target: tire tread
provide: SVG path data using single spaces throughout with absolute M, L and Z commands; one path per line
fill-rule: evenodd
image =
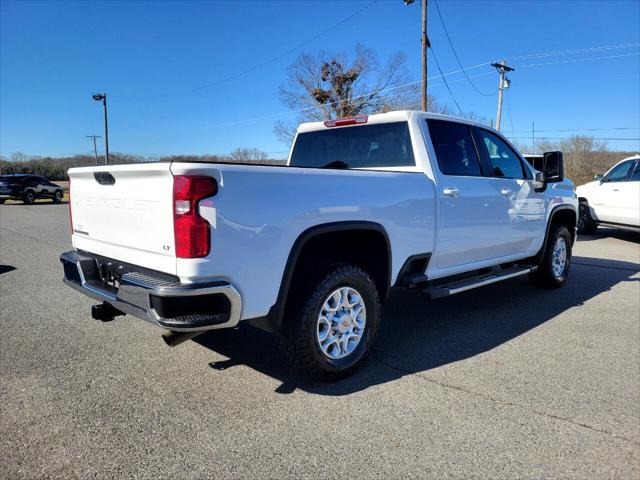
M 310 315 L 315 315 L 314 307 L 323 300 L 328 290 L 343 279 L 359 276 L 369 284 L 370 291 L 374 299 L 374 308 L 379 318 L 381 318 L 381 304 L 375 284 L 371 277 L 361 268 L 354 266 L 341 266 L 328 274 L 309 292 L 305 292 L 308 296 L 306 302 L 302 301 L 295 302 L 290 309 L 291 316 L 285 322 L 279 338 L 280 345 L 287 359 L 293 367 L 311 376 L 329 379 L 339 379 L 351 373 L 366 357 L 377 335 L 380 322 L 367 322 L 367 328 L 369 328 L 368 345 L 365 352 L 357 363 L 346 369 L 340 370 L 328 370 L 321 367 L 315 359 L 312 351 L 309 347 L 307 333 L 307 321 Z

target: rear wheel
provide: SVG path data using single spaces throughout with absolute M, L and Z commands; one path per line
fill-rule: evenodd
M 530 275 L 530 279 L 534 285 L 545 288 L 558 288 L 564 285 L 567 279 L 569 273 L 572 250 L 571 244 L 572 240 L 571 235 L 567 227 L 563 225 L 555 225 L 550 232 L 541 263 L 539 265 L 537 270 Z
M 583 234 L 588 235 L 595 233 L 597 229 L 597 224 L 593 219 L 590 212 L 590 208 L 587 202 L 580 202 L 579 207 L 579 213 L 577 226 L 577 230 L 579 234 Z
M 56 203 L 60 203 L 62 200 L 63 196 L 63 192 L 60 190 L 56 190 L 53 198 L 52 199 L 53 202 Z
M 6 199 L 0 199 L 0 205 L 5 203 Z
M 361 364 L 369 352 L 378 330 L 381 320 L 381 305 L 376 287 L 371 277 L 363 270 L 354 266 L 344 266 L 336 269 L 327 275 L 308 290 L 304 297 L 291 307 L 281 333 L 281 345 L 290 362 L 296 367 L 311 375 L 329 378 L 338 378 L 346 376 Z
M 36 197 L 34 192 L 30 190 L 29 190 L 24 193 L 23 198 L 23 203 L 29 205 L 34 204 L 35 200 Z

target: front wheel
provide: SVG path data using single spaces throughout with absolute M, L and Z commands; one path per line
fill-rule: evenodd
M 534 285 L 545 288 L 558 288 L 564 285 L 568 277 L 572 252 L 572 237 L 567 227 L 563 225 L 553 225 L 544 249 L 542 260 L 536 271 L 530 274 L 530 279 Z
M 59 203 L 61 202 L 63 197 L 63 192 L 60 190 L 56 190 L 54 196 L 52 199 L 53 203 Z
M 585 202 L 580 202 L 579 207 L 579 213 L 577 227 L 577 233 L 582 234 L 589 235 L 594 233 L 597 229 L 597 223 L 593 219 L 591 215 L 589 205 Z
M 369 352 L 378 330 L 381 320 L 381 306 L 374 280 L 363 270 L 354 266 L 339 267 L 327 275 L 307 292 L 306 299 L 300 299 L 287 315 L 281 336 L 281 345 L 290 362 L 296 367 L 311 375 L 328 378 L 338 378 L 346 376 L 361 364 Z

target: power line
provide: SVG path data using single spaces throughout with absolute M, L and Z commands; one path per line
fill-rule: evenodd
M 622 44 L 606 46 L 600 46 L 569 50 L 550 52 L 537 53 L 508 57 L 513 60 L 519 59 L 538 58 L 552 56 L 556 56 L 573 54 L 588 53 L 598 51 L 603 51 L 615 49 L 622 49 L 627 48 L 640 47 L 640 43 L 629 43 L 625 44 Z
M 557 86 L 578 84 L 585 83 L 604 81 L 623 80 L 636 80 L 640 78 L 639 76 L 614 76 L 616 77 L 596 78 L 592 78 L 570 81 L 563 82 L 541 83 L 536 83 L 532 84 L 528 83 L 524 83 L 520 84 L 520 88 L 542 87 Z
M 205 128 L 215 128 L 223 126 L 229 126 L 268 119 L 280 116 L 289 115 L 295 113 L 300 113 L 312 110 L 317 110 L 321 108 L 320 106 L 312 106 L 268 115 L 251 119 L 239 120 L 234 122 L 230 122 L 219 124 L 209 125 Z M 465 71 L 474 69 L 491 64 L 491 62 L 483 62 L 483 63 L 442 74 L 441 68 L 438 68 L 441 74 L 428 78 L 431 80 L 441 78 L 445 80 L 444 76 L 450 76 Z M 368 93 L 354 97 L 353 99 L 363 98 L 372 94 L 388 91 L 420 84 L 421 80 L 410 82 L 400 85 L 383 89 L 378 91 Z M 598 60 L 612 58 L 618 58 L 619 55 L 599 57 L 577 60 L 579 61 L 592 60 Z M 546 63 L 526 65 L 518 68 L 542 66 L 543 65 L 554 64 L 557 62 L 550 62 Z M 473 76 L 470 78 L 477 78 L 477 77 L 491 74 L 491 72 Z M 340 103 L 341 101 L 324 104 L 324 106 Z M 565 61 L 561 63 L 571 63 L 575 61 Z M 625 56 L 640 55 L 638 54 L 631 54 Z M 436 65 L 439 66 L 436 58 Z M 433 54 L 433 46 L 431 49 Z M 445 85 L 449 90 L 448 85 Z M 452 83 L 458 81 L 454 80 Z
M 640 127 L 609 127 L 607 128 L 595 128 L 573 129 L 555 129 L 535 130 L 539 133 L 544 132 L 571 132 L 594 131 L 603 131 L 626 130 L 640 130 Z M 503 133 L 514 133 L 527 132 L 530 130 L 512 130 L 508 131 L 503 131 Z
M 619 141 L 636 141 L 640 140 L 640 138 L 630 138 L 608 137 L 588 137 L 594 140 Z M 575 137 L 551 137 L 543 136 L 538 138 L 540 140 L 569 140 Z M 519 139 L 530 139 L 530 136 L 515 136 L 507 135 L 508 138 Z M 537 129 L 535 133 L 538 133 Z
M 254 123 L 258 121 L 267 120 L 283 116 L 320 109 L 322 106 L 312 106 L 275 113 L 257 117 L 215 124 L 205 125 L 199 129 L 207 129 L 224 127 L 228 126 L 243 125 Z M 371 94 L 385 92 L 407 87 L 416 86 L 423 81 L 418 80 L 368 93 L 354 97 L 352 99 L 362 98 Z M 443 75 L 438 75 L 429 77 L 429 80 L 437 79 L 442 77 L 454 75 L 463 71 L 468 71 L 491 64 L 491 62 L 484 62 L 479 64 L 449 72 Z M 538 64 L 526 65 L 519 68 L 541 66 L 550 64 L 554 64 L 557 62 L 547 62 Z M 585 59 L 579 61 L 592 60 L 598 60 L 610 58 L 616 58 L 619 56 L 608 56 Z M 126 135 L 120 135 L 121 137 L 126 136 L 146 136 L 160 134 L 160 132 L 153 132 L 148 134 Z M 493 72 L 487 72 L 471 76 L 470 79 L 493 74 Z M 323 106 L 340 103 L 340 101 L 335 101 Z M 458 80 L 452 80 L 451 83 L 462 81 L 463 79 Z M 165 133 L 176 133 L 174 131 Z M 565 63 L 570 63 L 573 61 L 568 61 Z M 384 98 L 387 96 L 382 96 L 379 98 Z M 461 109 L 458 104 L 459 111 Z
M 489 93 L 485 93 L 478 89 L 468 76 L 459 58 L 449 34 L 444 21 L 440 10 L 438 1 L 434 0 L 435 6 L 446 37 L 456 59 L 458 64 L 462 70 L 465 77 L 473 89 L 479 94 L 483 96 L 491 96 L 495 94 L 497 90 Z
M 431 52 L 437 67 L 438 71 L 440 72 L 440 76 L 444 82 L 445 86 L 459 111 L 462 116 L 466 119 L 466 116 L 460 106 L 446 80 L 445 76 L 442 71 L 434 50 L 431 45 Z
M 599 60 L 609 59 L 616 58 L 621 58 L 626 57 L 639 56 L 640 52 L 636 53 L 624 54 L 607 56 L 584 58 L 578 59 L 557 61 L 540 63 L 534 64 L 528 64 L 519 66 L 519 68 L 524 68 L 541 66 L 548 65 L 560 64 L 582 62 L 586 61 Z
M 137 99 L 142 99 L 163 98 L 205 90 L 215 86 L 238 78 L 252 72 L 281 59 L 300 49 L 339 27 L 360 14 L 381 0 L 373 0 L 346 17 L 315 35 L 287 50 L 256 65 L 245 70 L 210 83 L 201 85 L 190 89 L 162 94 L 145 96 L 121 96 L 118 98 Z
M 268 119 L 283 116 L 290 115 L 296 113 L 301 113 L 313 110 L 318 110 L 324 107 L 342 103 L 343 99 L 318 106 L 313 106 L 276 113 L 254 118 L 205 126 L 204 128 L 214 128 L 224 126 L 230 126 Z M 417 87 L 423 81 L 421 80 L 411 82 L 366 93 L 351 98 L 351 100 L 367 97 L 373 94 L 391 91 L 412 86 Z M 460 70 L 456 70 L 442 75 L 442 73 L 428 78 L 429 81 L 442 78 L 462 72 Z M 465 70 L 470 70 L 491 64 L 489 62 L 485 62 L 480 64 L 465 68 Z M 492 72 L 471 76 L 474 78 L 491 74 Z M 390 95 L 378 96 L 378 98 L 385 98 Z M 451 83 L 458 81 L 459 80 L 455 80 Z

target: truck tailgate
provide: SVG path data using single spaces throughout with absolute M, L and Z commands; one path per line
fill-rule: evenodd
M 176 273 L 175 245 L 173 223 L 173 179 L 169 162 L 128 165 L 109 165 L 85 168 L 74 168 L 69 170 L 73 242 L 75 248 L 136 265 L 172 274 Z

